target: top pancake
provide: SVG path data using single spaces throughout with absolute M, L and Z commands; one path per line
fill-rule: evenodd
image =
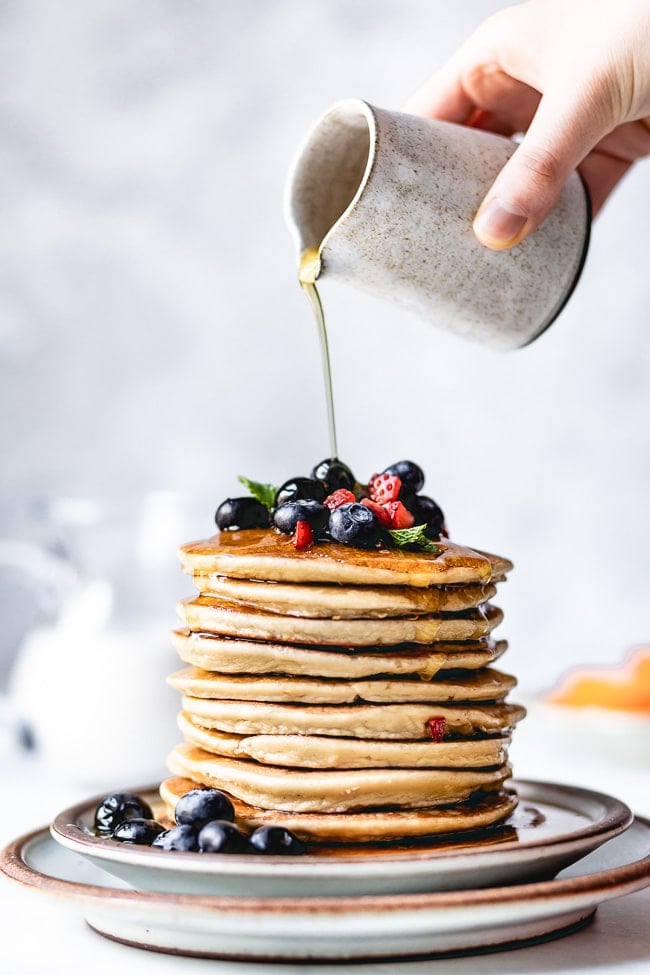
M 316 544 L 298 552 L 291 536 L 280 534 L 271 529 L 253 529 L 244 531 L 222 532 L 206 540 L 183 545 L 178 551 L 183 570 L 188 573 L 214 573 L 231 578 L 280 582 L 309 583 L 341 583 L 355 585 L 401 585 L 421 587 L 488 582 L 512 570 L 512 563 L 506 559 L 467 548 L 442 539 L 437 543 L 438 553 L 417 552 L 400 549 L 381 549 L 368 551 L 329 541 Z

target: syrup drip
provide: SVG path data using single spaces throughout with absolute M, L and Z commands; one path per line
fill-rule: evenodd
M 330 356 L 324 316 L 321 300 L 315 283 L 321 268 L 319 253 L 317 248 L 308 248 L 302 253 L 299 264 L 299 282 L 308 299 L 313 311 L 319 336 L 327 410 L 331 457 L 337 458 L 338 454 L 331 374 Z

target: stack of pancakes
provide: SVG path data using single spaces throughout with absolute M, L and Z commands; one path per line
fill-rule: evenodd
M 170 813 L 179 795 L 200 784 L 221 789 L 233 798 L 238 821 L 247 828 L 281 824 L 308 841 L 336 842 L 387 841 L 473 829 L 501 821 L 516 807 L 516 794 L 503 787 L 511 772 L 506 760 L 511 731 L 525 710 L 504 700 L 517 681 L 491 666 L 508 646 L 490 635 L 504 614 L 489 602 L 512 565 L 509 561 L 441 540 L 436 554 L 399 549 L 366 551 L 329 541 L 298 552 L 291 538 L 270 530 L 226 531 L 206 541 L 181 547 L 182 568 L 192 575 L 200 594 L 178 606 L 185 628 L 174 632 L 174 644 L 187 667 L 168 678 L 183 695 L 179 723 L 185 741 L 173 749 L 167 763 L 174 776 L 160 785 Z

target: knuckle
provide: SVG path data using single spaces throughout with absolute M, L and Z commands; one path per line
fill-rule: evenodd
M 520 166 L 542 184 L 553 184 L 563 177 L 563 168 L 561 160 L 551 149 L 543 147 L 522 147 L 517 154 Z

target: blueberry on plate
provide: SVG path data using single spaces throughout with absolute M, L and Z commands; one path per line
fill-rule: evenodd
M 133 818 L 122 822 L 116 826 L 111 835 L 112 839 L 128 844 L 145 845 L 150 846 L 156 837 L 164 831 L 164 826 L 153 819 L 137 818 Z
M 233 804 L 227 795 L 218 789 L 194 789 L 181 796 L 176 803 L 175 816 L 178 825 L 189 825 L 197 829 L 212 820 L 233 821 L 235 817 Z
M 362 548 L 374 548 L 382 538 L 382 531 L 380 523 L 374 512 L 367 506 L 355 502 L 342 505 L 332 511 L 329 518 L 329 529 L 332 539 L 341 543 Z
M 214 820 L 205 824 L 201 829 L 198 835 L 198 844 L 200 852 L 211 853 L 243 853 L 248 851 L 248 838 L 244 832 L 231 822 L 223 820 Z
M 153 820 L 153 813 L 151 807 L 138 795 L 129 792 L 113 794 L 105 797 L 96 807 L 94 821 L 95 831 L 101 835 L 110 835 L 119 824 L 125 820 L 138 819 Z
M 413 514 L 416 525 L 426 524 L 425 535 L 433 540 L 439 540 L 444 523 L 444 514 L 435 501 L 428 496 L 417 495 L 413 497 L 405 499 L 404 503 L 408 510 Z
M 253 831 L 249 838 L 249 843 L 255 852 L 272 855 L 301 855 L 307 852 L 307 845 L 286 828 L 279 826 L 262 826 Z
M 185 852 L 198 850 L 197 830 L 194 826 L 187 824 L 183 824 L 174 826 L 160 833 L 156 836 L 151 844 L 152 847 L 162 849 L 168 851 L 178 851 Z
M 313 500 L 303 500 L 284 503 L 275 509 L 273 517 L 273 525 L 280 531 L 286 534 L 293 534 L 298 521 L 306 521 L 316 535 L 322 534 L 328 528 L 330 512 L 321 502 Z
M 401 460 L 387 467 L 383 472 L 399 477 L 402 485 L 400 496 L 417 494 L 423 487 L 425 479 L 424 473 L 420 467 L 412 461 L 406 460 Z
M 275 497 L 274 505 L 276 508 L 288 502 L 307 500 L 312 500 L 322 502 L 327 495 L 328 491 L 323 483 L 315 478 L 299 477 L 294 477 L 283 484 L 278 490 Z
M 356 481 L 355 477 L 350 468 L 337 458 L 331 458 L 323 460 L 313 468 L 311 476 L 324 484 L 328 495 L 341 488 L 353 491 L 355 486 Z
M 233 530 L 241 530 L 268 527 L 269 521 L 269 513 L 264 504 L 252 497 L 240 497 L 238 498 L 229 498 L 222 502 L 215 514 L 215 522 L 220 531 Z

